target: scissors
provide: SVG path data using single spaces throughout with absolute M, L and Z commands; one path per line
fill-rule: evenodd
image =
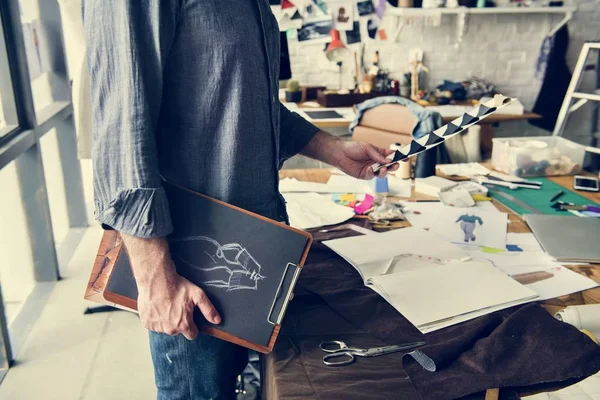
M 342 341 L 325 341 L 320 343 L 319 347 L 325 352 L 328 353 L 323 358 L 323 363 L 327 366 L 341 366 L 348 365 L 354 362 L 356 356 L 363 357 L 371 357 L 383 355 L 410 349 L 424 345 L 426 342 L 411 342 L 403 344 L 364 349 L 348 347 L 346 343 Z

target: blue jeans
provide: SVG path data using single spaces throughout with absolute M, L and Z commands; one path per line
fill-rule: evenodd
M 150 346 L 159 400 L 227 400 L 236 398 L 235 389 L 236 377 L 241 374 L 248 361 L 248 353 L 246 349 L 241 347 L 201 333 L 194 341 L 189 341 L 181 335 L 173 336 L 150 332 Z

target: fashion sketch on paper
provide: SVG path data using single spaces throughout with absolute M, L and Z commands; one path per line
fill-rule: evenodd
M 458 217 L 456 223 L 460 222 L 460 226 L 464 234 L 464 241 L 467 242 L 476 240 L 476 236 L 475 236 L 474 232 L 478 223 L 483 226 L 483 220 L 478 216 L 465 214 Z

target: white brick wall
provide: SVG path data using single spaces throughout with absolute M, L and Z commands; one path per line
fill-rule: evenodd
M 556 23 L 563 18 L 562 14 L 505 14 L 501 15 L 471 15 L 467 17 L 467 25 L 462 44 L 457 50 L 454 46 L 457 36 L 457 16 L 444 14 L 440 27 L 405 26 L 397 42 L 390 41 L 394 32 L 395 21 L 393 17 L 384 18 L 383 25 L 388 35 L 388 41 L 372 40 L 366 34 L 366 21 L 362 21 L 362 39 L 366 45 L 365 60 L 368 66 L 375 50 L 379 50 L 382 67 L 390 70 L 392 78 L 399 79 L 407 63 L 407 55 L 410 48 L 421 47 L 425 54 L 425 64 L 431 69 L 428 78 L 429 86 L 433 87 L 443 79 L 459 80 L 472 76 L 484 77 L 494 83 L 502 94 L 518 97 L 529 110 L 534 104 L 541 84 L 534 79 L 536 62 L 543 39 Z M 289 41 L 293 75 L 301 84 L 316 85 L 325 85 L 331 88 L 338 88 L 337 67 L 325 59 L 323 44 L 307 45 Z M 566 5 L 574 5 L 579 8 L 569 25 L 571 38 L 568 56 L 569 67 L 573 69 L 582 45 L 587 40 L 600 40 L 600 0 L 566 0 Z M 585 106 L 569 122 L 566 135 L 583 142 L 589 136 L 589 106 Z M 548 134 L 524 122 L 505 124 L 496 131 L 502 136 Z M 353 62 L 350 58 L 343 68 L 343 81 L 345 88 L 353 84 Z M 591 89 L 593 72 L 583 82 L 583 89 Z

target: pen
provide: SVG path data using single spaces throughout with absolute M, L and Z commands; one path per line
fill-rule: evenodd
M 565 193 L 564 190 L 561 190 L 554 194 L 550 200 L 550 202 L 554 202 L 555 201 L 559 198 Z

